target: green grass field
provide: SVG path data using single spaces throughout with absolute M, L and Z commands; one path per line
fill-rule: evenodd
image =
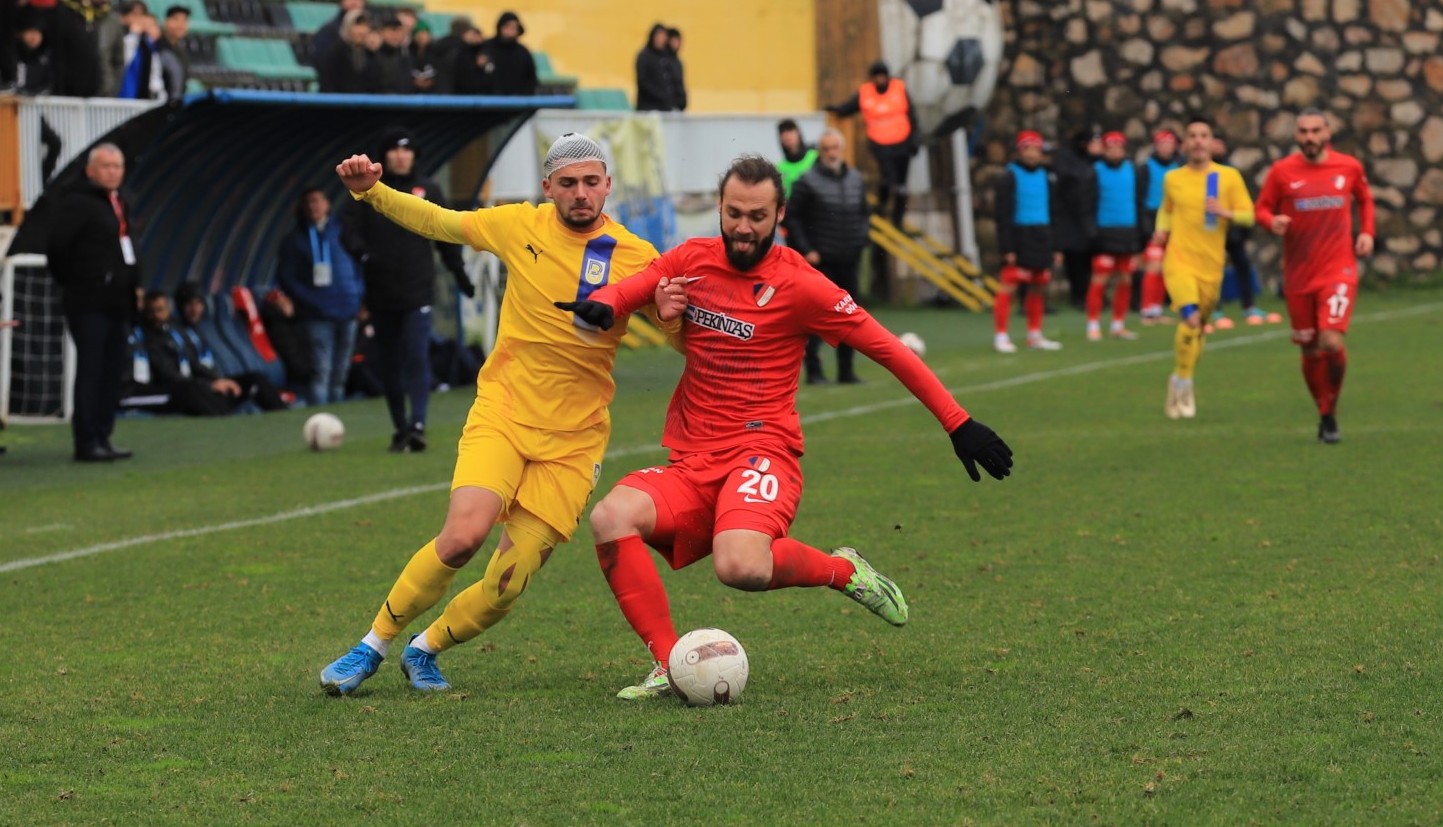
M 1161 412 L 1173 332 L 1146 328 L 1139 342 L 1084 343 L 1077 313 L 1048 317 L 1064 351 L 1000 356 L 989 351 L 990 319 L 951 310 L 882 311 L 884 323 L 925 336 L 929 362 L 964 404 L 1015 447 L 1014 477 L 971 484 L 936 423 L 883 369 L 863 361 L 866 386 L 805 388 L 808 488 L 794 534 L 816 546 L 857 545 L 909 593 L 912 623 L 895 630 L 828 590 L 740 593 L 719 585 L 706 564 L 666 576 L 678 627 L 723 626 L 748 646 L 753 677 L 739 705 L 693 710 L 670 700 L 629 706 L 612 696 L 650 667 L 607 592 L 586 531 L 560 550 L 505 624 L 442 659 L 456 692 L 435 698 L 412 694 L 391 662 L 353 699 L 327 698 L 316 687 L 319 669 L 358 640 L 404 561 L 439 528 L 468 389 L 434 397 L 431 453 L 388 455 L 389 426 L 379 401 L 335 406 L 350 431 L 341 451 L 314 455 L 301 446 L 302 411 L 217 421 L 122 420 L 115 439 L 138 457 L 104 468 L 69 463 L 68 431 L 58 427 L 11 428 L 0 435 L 0 582 L 5 598 L 7 659 L 0 671 L 0 824 L 1024 824 L 1418 824 L 1443 821 L 1439 698 L 1443 696 L 1443 567 L 1440 563 L 1443 293 L 1364 294 L 1353 328 L 1339 447 L 1314 442 L 1316 419 L 1283 325 L 1215 335 L 1199 369 L 1197 420 L 1169 422 Z M 627 471 L 665 458 L 656 445 L 679 358 L 660 351 L 623 354 L 605 488 Z

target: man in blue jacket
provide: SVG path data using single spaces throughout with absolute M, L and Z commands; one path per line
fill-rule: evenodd
M 342 244 L 340 223 L 331 219 L 330 202 L 319 188 L 312 187 L 302 192 L 297 205 L 297 227 L 282 241 L 276 275 L 277 286 L 292 300 L 296 315 L 305 325 L 314 370 L 307 393 L 309 405 L 321 405 L 344 400 L 347 374 L 356 335 L 357 319 L 364 293 L 361 276 L 353 260 Z

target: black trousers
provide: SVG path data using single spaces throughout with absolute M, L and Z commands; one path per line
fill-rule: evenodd
M 855 255 L 833 258 L 823 258 L 816 267 L 835 284 L 857 299 L 858 275 L 861 251 Z M 807 379 L 824 376 L 820 355 L 820 350 L 823 340 L 817 336 L 811 336 L 807 342 L 804 366 Z M 837 348 L 837 376 L 839 381 L 855 380 L 854 363 L 854 348 L 841 343 Z
M 1226 242 L 1226 252 L 1233 269 L 1241 308 L 1246 311 L 1254 306 L 1255 299 L 1253 286 L 1252 265 L 1247 246 L 1247 235 L 1230 233 Z
M 74 409 L 71 422 L 74 448 L 77 453 L 87 453 L 110 443 L 122 390 L 123 378 L 129 356 L 128 342 L 129 326 L 126 318 L 95 312 L 65 312 L 65 318 L 78 354 L 74 384 Z
M 878 189 L 876 211 L 900 228 L 905 214 L 908 196 L 907 181 L 912 154 L 908 145 L 904 143 L 895 145 L 885 145 L 871 144 L 870 147 L 879 168 Z

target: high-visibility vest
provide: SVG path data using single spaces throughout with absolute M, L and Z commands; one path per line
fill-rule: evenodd
M 868 82 L 859 89 L 859 106 L 864 119 L 867 137 L 874 143 L 881 145 L 896 145 L 907 140 L 911 132 L 905 83 L 901 79 L 891 78 L 885 93 L 878 93 L 875 84 Z

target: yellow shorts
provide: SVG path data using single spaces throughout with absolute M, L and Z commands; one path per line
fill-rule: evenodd
M 479 401 L 471 410 L 458 445 L 458 454 L 451 489 L 470 486 L 495 492 L 502 500 L 501 522 L 505 521 L 513 504 L 517 504 L 569 539 L 576 529 L 586 505 L 598 481 L 610 432 L 609 421 L 578 431 L 561 432 L 534 428 L 512 422 L 480 408 Z
M 1180 312 L 1182 308 L 1188 305 L 1196 305 L 1205 323 L 1210 318 L 1219 301 L 1221 285 L 1221 279 L 1207 279 L 1199 277 L 1195 272 L 1185 268 L 1168 268 L 1164 267 L 1164 282 L 1174 310 Z

